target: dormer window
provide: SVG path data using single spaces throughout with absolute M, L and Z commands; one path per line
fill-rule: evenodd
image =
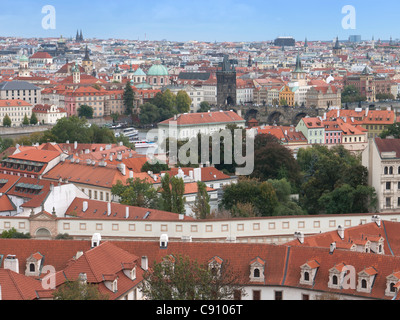
M 371 292 L 375 277 L 376 277 L 377 271 L 376 269 L 372 267 L 367 267 L 369 268 L 366 268 L 362 271 L 358 273 L 358 278 L 357 291 L 362 292 L 369 293 Z
M 329 276 L 328 287 L 334 289 L 341 289 L 341 284 L 343 281 L 347 271 L 346 265 L 343 263 L 341 263 L 334 266 L 334 267 L 329 270 Z
M 394 296 L 396 295 L 398 290 L 399 290 L 400 284 L 400 272 L 395 272 L 390 275 L 386 277 L 386 284 L 385 295 L 388 296 Z
M 208 267 L 211 273 L 214 277 L 217 277 L 221 275 L 221 271 L 222 267 L 223 259 L 217 256 L 214 257 L 208 261 Z
M 103 277 L 104 283 L 107 288 L 114 293 L 117 292 L 118 288 L 117 284 L 119 283 L 117 282 L 118 276 L 115 274 L 103 274 Z
M 319 263 L 315 260 L 310 260 L 305 264 L 300 267 L 301 271 L 300 280 L 300 284 L 309 285 L 313 285 L 316 274 L 319 267 Z
M 123 263 L 123 271 L 126 276 L 133 281 L 134 280 L 136 279 L 136 265 L 133 261 L 132 263 Z
M 265 278 L 264 271 L 265 273 L 265 261 L 260 258 L 261 257 L 257 257 L 251 261 L 250 264 L 250 281 L 255 282 L 264 282 Z

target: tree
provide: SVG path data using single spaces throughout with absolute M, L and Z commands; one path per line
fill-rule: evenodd
M 161 186 L 159 190 L 161 194 L 161 206 L 163 210 L 180 214 L 185 214 L 184 199 L 184 188 L 185 190 L 183 179 L 175 176 L 171 177 L 166 173 L 161 180 Z
M 385 139 L 389 136 L 393 136 L 395 139 L 399 139 L 400 137 L 400 122 L 396 122 L 386 127 L 386 129 L 380 134 L 380 138 Z
M 30 124 L 35 125 L 38 123 L 38 120 L 36 115 L 33 111 L 30 119 Z
M 198 110 L 196 111 L 199 112 L 208 112 L 210 109 L 211 108 L 208 102 L 206 101 L 202 101 L 200 104 L 200 106 Z
M 210 206 L 209 202 L 210 198 L 207 192 L 207 187 L 205 183 L 201 181 L 197 181 L 197 189 L 198 189 L 194 205 L 192 209 L 197 219 L 204 219 L 208 218 L 211 212 L 210 211 Z
M 224 300 L 233 299 L 234 292 L 246 293 L 240 284 L 239 273 L 230 267 L 229 261 L 225 261 L 220 265 L 209 267 L 206 263 L 205 265 L 199 264 L 196 260 L 192 260 L 187 256 L 178 255 L 174 256 L 165 256 L 161 262 L 155 262 L 151 270 L 145 273 L 142 288 L 143 295 L 148 299 L 153 300 Z
M 91 143 L 91 136 L 89 127 L 85 118 L 80 118 L 74 115 L 73 116 L 62 118 L 58 120 L 56 125 L 50 129 L 51 135 L 55 138 L 55 142 L 60 143 L 64 143 L 68 140 L 69 141 L 76 141 L 79 143 Z
M 29 123 L 30 123 L 28 118 L 26 114 L 25 114 L 22 124 L 25 125 L 29 125 Z
M 262 135 L 257 135 L 254 141 L 254 169 L 251 177 L 256 178 L 262 181 L 265 181 L 269 179 L 277 179 L 286 178 L 294 189 L 300 184 L 300 169 L 298 164 L 294 158 L 292 153 L 289 149 L 282 145 L 278 139 L 269 134 L 260 134 Z
M 11 229 L 7 230 L 5 230 L 1 233 L 0 238 L 5 238 L 22 239 L 30 239 L 31 237 L 32 236 L 28 233 L 24 233 L 18 232 L 13 226 Z
M 360 210 L 366 212 L 373 209 L 375 201 L 375 191 L 372 187 L 368 187 L 368 172 L 366 168 L 362 166 L 360 158 L 353 155 L 342 146 L 337 146 L 330 149 L 324 146 L 317 146 L 307 149 L 300 149 L 298 153 L 297 159 L 303 175 L 302 180 L 300 198 L 300 205 L 310 214 L 317 214 L 325 212 L 330 213 L 353 213 Z
M 160 122 L 161 117 L 160 112 L 160 111 L 157 106 L 151 103 L 147 102 L 140 106 L 140 110 L 139 119 L 142 124 L 154 124 Z
M 3 126 L 8 127 L 12 126 L 11 125 L 11 120 L 9 116 L 7 115 L 9 114 L 6 114 L 3 119 Z
M 78 109 L 78 116 L 81 117 L 85 117 L 87 119 L 92 119 L 94 111 L 92 107 L 87 105 L 81 105 Z
M 361 95 L 358 89 L 353 85 L 348 85 L 346 86 L 345 86 L 342 92 L 341 97 L 342 103 L 351 103 L 365 101 L 368 99 L 366 97 Z
M 13 139 L 9 138 L 4 138 L 0 137 L 0 153 L 4 151 L 10 147 L 14 145 L 14 143 Z
M 53 292 L 53 298 L 56 300 L 109 300 L 109 296 L 106 294 L 102 294 L 98 289 L 97 285 L 83 282 L 84 281 L 76 280 L 74 281 L 67 281 L 58 288 L 58 289 Z
M 113 144 L 117 142 L 117 140 L 115 136 L 113 131 L 106 127 L 100 127 L 96 124 L 92 124 L 89 129 L 88 132 L 90 135 L 90 139 L 91 143 L 100 143 Z
M 159 205 L 158 197 L 156 189 L 154 189 L 152 183 L 147 182 L 145 179 L 135 178 L 129 178 L 125 186 L 120 180 L 111 188 L 111 193 L 116 196 L 120 198 L 120 203 L 126 205 L 135 206 L 145 208 L 158 209 Z
M 148 161 L 142 166 L 141 171 L 142 172 L 146 172 L 150 171 L 154 173 L 159 173 L 163 171 L 167 171 L 169 169 L 168 165 L 159 161 L 153 164 L 150 164 Z
M 124 91 L 123 97 L 124 105 L 127 114 L 131 115 L 133 112 L 135 96 L 135 94 L 132 87 L 130 83 L 130 81 L 129 80 L 126 84 Z
M 178 113 L 186 113 L 190 111 L 190 107 L 192 103 L 192 101 L 188 94 L 187 95 L 186 91 L 181 90 L 177 93 L 176 100 L 176 106 Z

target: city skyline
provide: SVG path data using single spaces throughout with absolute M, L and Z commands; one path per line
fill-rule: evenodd
M 383 40 L 396 39 L 396 12 L 400 4 L 394 1 L 388 1 L 389 5 L 380 5 L 368 0 L 364 1 L 354 0 L 350 3 L 342 0 L 328 2 L 317 0 L 309 0 L 301 3 L 293 0 L 288 0 L 283 6 L 271 1 L 253 0 L 207 0 L 200 2 L 188 2 L 181 0 L 154 1 L 150 4 L 137 1 L 120 0 L 116 2 L 97 1 L 95 6 L 90 2 L 72 0 L 67 3 L 59 0 L 47 1 L 3 1 L 0 16 L 0 36 L 5 36 L 29 38 L 74 37 L 77 29 L 83 31 L 84 38 L 142 40 L 151 40 L 188 41 L 192 40 L 212 42 L 217 41 L 245 42 L 268 41 L 280 36 L 293 36 L 296 40 L 329 41 L 337 36 L 342 40 L 347 40 L 350 35 L 361 35 L 363 40 L 379 39 Z M 41 22 L 45 16 L 41 9 L 47 5 L 53 6 L 56 11 L 56 29 L 44 29 Z M 343 29 L 342 21 L 347 15 L 341 11 L 347 5 L 353 6 L 356 14 L 354 18 L 356 23 L 355 29 Z

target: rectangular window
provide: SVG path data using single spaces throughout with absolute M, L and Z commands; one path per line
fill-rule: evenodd
M 212 232 L 213 228 L 212 229 L 212 225 L 206 225 L 206 232 Z
M 275 300 L 283 300 L 283 292 L 281 291 L 275 291 Z
M 161 231 L 163 232 L 167 232 L 168 230 L 168 226 L 166 225 L 161 225 Z
M 274 230 L 275 228 L 275 222 L 271 222 L 268 224 L 268 228 Z
M 289 222 L 282 222 L 282 229 L 289 229 Z
M 96 226 L 96 230 L 100 231 L 103 230 L 103 225 L 101 223 L 97 223 Z
M 64 230 L 70 230 L 70 223 L 64 223 L 63 226 Z
M 334 220 L 329 220 L 329 227 L 332 227 L 330 228 L 335 227 L 336 227 L 336 221 Z
M 150 224 L 146 224 L 145 227 L 145 231 L 152 231 L 152 225 Z
M 80 223 L 79 228 L 81 230 L 86 230 L 86 223 Z
M 228 226 L 229 225 L 225 224 L 221 226 L 221 232 L 227 232 L 228 230 Z
M 112 224 L 112 230 L 114 231 L 118 231 L 119 229 L 119 224 Z
M 320 228 L 320 221 L 314 221 L 313 224 L 314 228 Z
M 253 223 L 253 230 L 260 230 L 260 224 L 258 223 Z
M 386 182 L 386 190 L 390 190 L 391 188 L 391 182 Z
M 244 224 L 238 224 L 237 227 L 237 231 L 244 231 Z
M 261 300 L 261 290 L 253 290 L 253 300 Z
M 181 225 L 176 225 L 176 232 L 182 232 L 183 230 L 183 226 Z
M 298 224 L 298 228 L 300 228 L 300 229 L 305 227 L 305 222 L 303 221 L 299 221 Z
M 197 225 L 191 225 L 191 232 L 198 232 L 198 228 Z

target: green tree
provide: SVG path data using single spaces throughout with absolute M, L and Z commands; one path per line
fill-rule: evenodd
M 36 115 L 33 111 L 30 119 L 30 124 L 35 125 L 38 123 L 38 120 Z
M 186 91 L 182 90 L 181 90 L 177 93 L 176 98 L 176 106 L 178 113 L 186 113 L 190 111 L 190 107 L 192 103 L 192 101 Z
M 169 169 L 168 165 L 159 161 L 153 164 L 150 164 L 148 161 L 142 166 L 141 171 L 142 172 L 146 172 L 150 171 L 154 173 L 159 173 L 163 171 L 167 171 Z
M 348 85 L 346 86 L 345 86 L 342 92 L 341 97 L 342 103 L 351 103 L 363 101 L 366 101 L 367 99 L 366 97 L 361 95 L 358 89 L 353 85 Z
M 31 237 L 32 236 L 28 233 L 24 233 L 18 232 L 13 226 L 11 229 L 7 230 L 5 230 L 1 233 L 0 238 L 5 238 L 22 239 L 30 239 Z
M 67 140 L 72 141 L 76 141 L 79 143 L 92 143 L 91 138 L 90 129 L 87 121 L 85 118 L 81 118 L 73 115 L 73 116 L 62 118 L 58 120 L 56 125 L 50 129 L 50 133 L 57 143 L 65 143 Z
M 109 300 L 109 296 L 107 294 L 103 294 L 98 290 L 98 286 L 94 284 L 86 283 L 79 280 L 73 281 L 67 281 L 64 283 L 56 290 L 52 293 L 54 300 Z
M 151 269 L 145 273 L 142 288 L 143 295 L 150 300 L 225 300 L 233 299 L 234 292 L 240 292 L 245 296 L 245 292 L 240 283 L 237 270 L 233 270 L 230 266 L 229 261 L 224 261 L 221 266 L 211 268 L 206 264 L 202 265 L 195 260 L 191 260 L 188 256 L 179 255 L 175 256 L 165 256 L 161 262 L 155 262 Z
M 172 208 L 171 212 L 177 213 L 179 214 L 183 214 L 185 213 L 184 198 L 184 194 L 185 188 L 183 179 L 175 176 L 173 176 L 170 180 L 171 186 L 171 190 Z
M 111 188 L 111 193 L 116 196 L 120 198 L 120 203 L 126 205 L 135 206 L 144 208 L 159 209 L 159 203 L 157 191 L 153 186 L 152 183 L 147 182 L 145 179 L 135 178 L 129 178 L 125 186 L 120 180 Z
M 0 153 L 4 151 L 10 147 L 14 145 L 14 143 L 13 139 L 9 138 L 4 138 L 0 137 Z
M 209 202 L 210 198 L 207 191 L 207 187 L 205 183 L 201 181 L 197 181 L 197 189 L 198 189 L 195 202 L 193 207 L 192 209 L 197 219 L 205 219 L 209 217 L 211 212 L 210 211 L 210 206 Z
M 199 112 L 208 112 L 210 109 L 211 108 L 208 102 L 206 101 L 202 101 L 200 104 L 200 106 L 198 110 L 196 111 Z
M 161 201 L 162 210 L 170 212 L 172 211 L 172 197 L 170 181 L 170 177 L 168 173 L 162 177 L 161 182 L 161 190 L 160 188 L 162 203 Z
M 161 116 L 159 108 L 155 105 L 151 103 L 147 102 L 140 106 L 140 110 L 139 119 L 142 124 L 154 124 L 160 122 Z
M 10 117 L 9 118 L 8 114 L 6 114 L 3 119 L 3 126 L 7 127 L 11 127 L 11 122 L 12 124 Z
M 287 178 L 294 190 L 299 186 L 300 180 L 300 168 L 291 151 L 287 147 L 283 146 L 277 138 L 269 134 L 260 134 L 262 135 L 257 135 L 254 141 L 254 169 L 251 177 L 256 178 L 262 181 L 265 181 L 269 179 L 276 179 Z
M 25 125 L 29 125 L 30 122 L 29 119 L 26 114 L 25 114 L 22 124 Z
M 399 139 L 400 137 L 400 122 L 396 122 L 386 127 L 386 129 L 380 134 L 380 138 L 385 139 L 389 136 L 393 136 L 395 139 Z
M 92 107 L 87 105 L 80 105 L 77 111 L 78 111 L 78 116 L 81 117 L 85 117 L 87 119 L 92 119 L 94 111 Z
M 128 81 L 124 89 L 123 99 L 124 103 L 124 106 L 126 110 L 126 113 L 130 115 L 133 113 L 134 106 L 135 94 L 132 87 L 130 83 L 130 81 Z
M 113 144 L 117 142 L 117 140 L 115 136 L 113 131 L 106 127 L 100 127 L 96 124 L 92 124 L 89 129 L 88 133 L 90 136 L 90 142 L 93 143 L 102 143 Z

